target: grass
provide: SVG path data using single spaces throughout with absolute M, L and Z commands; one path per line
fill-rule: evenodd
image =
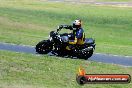
M 82 65 L 85 69 L 88 74 L 105 74 L 110 73 L 117 74 L 121 73 L 124 74 L 128 74 L 132 75 L 132 67 L 125 67 L 116 65 L 99 63 L 91 61 L 77 60 L 66 58 L 55 57 L 47 56 L 41 56 L 29 54 L 19 53 L 12 52 L 6 51 L 0 51 L 0 88 L 89 88 L 87 87 L 94 88 L 125 88 L 130 88 L 132 85 L 132 83 L 128 84 L 92 84 L 81 86 L 77 84 L 75 78 L 78 71 L 79 66 Z
M 87 2 L 131 2 L 132 0 L 64 0 L 67 1 L 75 1 L 78 2 L 76 1 Z
M 75 5 L 76 4 L 62 3 L 58 3 L 46 2 L 38 0 L 27 0 L 29 1 L 24 0 L 18 1 L 20 0 L 0 0 L 0 40 L 1 42 L 5 42 L 19 44 L 31 45 L 35 45 L 40 41 L 47 38 L 50 31 L 56 29 L 58 25 L 63 24 L 71 24 L 73 20 L 79 18 L 83 20 L 83 25 L 86 35 L 86 37 L 91 37 L 95 38 L 97 46 L 96 47 L 96 52 L 97 52 L 122 55 L 132 55 L 132 38 L 131 40 L 132 34 L 132 28 L 131 30 L 132 22 L 132 9 L 130 8 L 122 8 L 106 6 L 95 6 L 83 4 L 79 4 Z
M 97 1 L 110 2 L 132 2 L 132 0 L 95 0 Z
M 80 4 L 59 3 L 45 2 L 41 0 L 0 0 L 0 42 L 5 42 L 19 44 L 32 45 L 36 45 L 40 41 L 47 38 L 49 32 L 54 29 L 60 24 L 70 24 L 74 19 L 81 18 L 83 21 L 83 25 L 86 33 L 86 37 L 92 37 L 96 39 L 97 49 L 96 47 L 96 52 L 100 52 L 113 54 L 128 55 L 132 55 L 132 38 L 131 40 L 132 34 L 132 28 L 131 30 L 132 24 L 132 8 L 121 8 L 106 6 L 96 6 Z M 85 68 L 87 73 L 91 74 L 95 73 L 96 74 L 105 73 L 103 74 L 112 73 L 118 74 L 119 73 L 132 75 L 132 67 L 124 67 L 119 65 L 99 63 L 91 61 L 77 60 L 66 58 L 54 57 L 43 55 L 45 56 L 31 55 L 33 54 L 18 53 L 6 51 L 0 51 L 0 88 L 67 88 L 89 88 L 87 87 L 94 88 L 130 88 L 132 85 L 132 83 L 128 84 L 93 84 L 81 86 L 76 83 L 75 77 L 79 67 L 81 64 Z

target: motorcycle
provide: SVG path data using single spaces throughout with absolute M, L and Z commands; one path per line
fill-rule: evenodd
M 70 39 L 74 38 L 73 37 L 73 34 L 71 33 L 59 33 L 60 31 L 60 29 L 55 30 L 57 31 L 51 31 L 49 35 L 49 39 L 45 40 L 43 40 L 36 45 L 36 49 L 35 47 L 37 53 L 42 54 L 47 54 L 51 52 L 51 53 L 55 55 L 64 57 L 65 56 L 76 57 L 81 59 L 85 59 L 86 60 L 92 56 L 95 49 L 95 40 L 92 38 L 85 38 L 85 40 L 84 44 L 80 45 L 76 44 L 69 44 Z M 66 48 L 68 47 L 72 48 L 69 50 Z

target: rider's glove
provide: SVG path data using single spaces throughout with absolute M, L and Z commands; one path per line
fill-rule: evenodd
M 63 27 L 63 25 L 59 25 L 57 31 L 60 31 Z
M 59 25 L 59 29 L 62 29 L 63 27 L 63 25 Z

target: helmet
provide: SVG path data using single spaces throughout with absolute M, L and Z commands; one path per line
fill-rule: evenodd
M 75 20 L 73 23 L 73 28 L 80 28 L 81 26 L 81 20 Z

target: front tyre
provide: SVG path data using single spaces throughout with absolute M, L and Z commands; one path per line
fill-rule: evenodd
M 36 45 L 36 52 L 40 54 L 45 54 L 49 53 L 52 49 L 53 47 L 50 41 L 48 40 L 44 40 L 40 42 Z

